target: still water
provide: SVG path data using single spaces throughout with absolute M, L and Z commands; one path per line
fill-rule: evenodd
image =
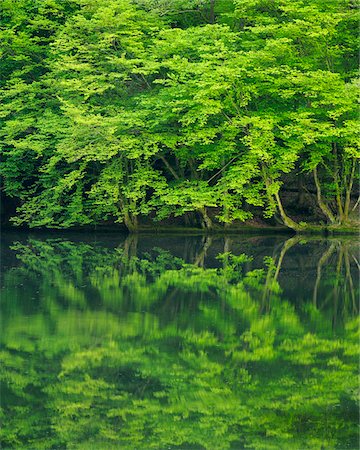
M 3 233 L 1 256 L 1 449 L 82 449 L 86 450 L 195 449 L 358 449 L 359 275 L 359 241 L 355 237 L 324 239 L 277 236 L 133 236 L 89 234 L 25 234 Z

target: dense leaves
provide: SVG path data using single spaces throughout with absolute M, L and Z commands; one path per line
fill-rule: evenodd
M 171 3 L 154 0 L 85 0 L 32 2 L 20 1 L 2 3 L 1 52 L 2 58 L 0 94 L 1 100 L 0 128 L 4 193 L 20 202 L 13 223 L 33 226 L 62 227 L 109 222 L 123 222 L 130 231 L 138 228 L 138 217 L 151 216 L 155 221 L 182 215 L 187 223 L 196 221 L 205 228 L 249 219 L 261 211 L 264 217 L 279 216 L 285 225 L 295 229 L 305 227 L 288 216 L 283 193 L 306 182 L 302 190 L 308 194 L 305 210 L 312 211 L 313 219 L 334 224 L 347 224 L 356 201 L 359 153 L 357 115 L 357 32 L 358 16 L 355 3 L 350 0 L 315 1 L 209 0 L 177 0 Z

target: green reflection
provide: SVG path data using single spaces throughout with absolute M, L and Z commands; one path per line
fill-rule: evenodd
M 19 263 L 5 270 L 2 293 L 1 418 L 2 448 L 33 449 L 286 449 L 358 448 L 358 365 L 359 335 L 357 302 L 358 292 L 354 271 L 357 261 L 351 242 L 336 240 L 323 243 L 305 243 L 293 238 L 280 243 L 271 256 L 261 256 L 261 268 L 251 253 L 232 252 L 232 243 L 225 239 L 222 252 L 211 266 L 206 259 L 214 243 L 205 238 L 189 263 L 160 248 L 139 252 L 135 237 L 116 247 L 58 239 L 34 239 L 11 245 Z M 322 248 L 313 256 L 305 255 L 314 275 L 309 295 L 295 301 L 287 297 L 280 282 L 289 253 L 300 256 L 307 244 Z

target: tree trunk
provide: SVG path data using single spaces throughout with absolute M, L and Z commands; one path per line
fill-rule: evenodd
M 336 191 L 337 189 L 336 195 L 336 199 L 338 210 L 338 215 L 337 220 L 340 224 L 344 222 L 344 212 L 340 194 L 339 189 L 337 184 Z
M 198 210 L 201 215 L 201 220 L 202 226 L 204 229 L 208 229 L 208 230 L 213 228 L 213 223 L 207 213 L 206 207 L 203 207 Z
M 190 158 L 188 162 L 190 170 L 192 179 L 197 180 L 199 179 L 199 174 L 196 170 L 194 166 L 193 160 L 191 159 Z
M 276 191 L 275 196 L 280 214 L 281 217 L 284 224 L 288 227 L 296 231 L 300 230 L 302 228 L 299 224 L 294 221 L 289 217 L 287 215 L 284 209 L 278 192 L 277 193 Z
M 186 211 L 183 216 L 185 226 L 187 227 L 191 226 L 191 222 L 190 220 L 189 215 Z
M 298 204 L 302 209 L 306 204 L 306 194 L 304 178 L 303 172 L 298 175 Z
M 339 173 L 338 154 L 336 142 L 332 144 L 333 149 L 334 161 L 334 172 L 333 177 L 336 189 L 336 195 L 335 195 L 338 212 L 337 222 L 339 223 L 343 223 L 344 219 L 344 213 L 339 183 Z
M 215 22 L 215 0 L 210 0 L 210 5 L 209 20 L 210 24 L 214 24 Z
M 180 178 L 173 168 L 172 167 L 164 156 L 160 156 L 160 158 L 164 163 L 170 173 L 173 175 L 174 179 L 179 180 Z
M 137 232 L 138 228 L 138 221 L 137 217 L 131 214 L 126 211 L 124 214 L 124 223 L 130 233 L 132 233 Z
M 344 215 L 343 219 L 345 222 L 348 221 L 349 217 L 350 206 L 351 200 L 351 192 L 352 190 L 355 173 L 355 168 L 356 164 L 354 160 L 352 162 L 352 168 L 351 170 L 349 183 L 347 187 L 346 188 L 345 202 L 344 209 Z
M 283 222 L 287 227 L 297 231 L 302 228 L 299 225 L 289 217 L 287 215 L 283 207 L 278 190 L 274 195 L 275 198 L 277 203 L 278 208 L 281 218 Z M 269 202 L 272 202 L 273 198 L 272 196 L 273 194 L 269 192 L 270 184 L 268 175 L 267 175 L 265 166 L 262 164 L 261 166 L 263 179 L 265 184 L 266 188 L 267 195 L 269 199 Z
M 323 200 L 321 190 L 321 186 L 319 181 L 316 166 L 313 170 L 313 174 L 316 187 L 317 198 L 318 204 L 320 208 L 323 213 L 331 223 L 335 223 L 335 218 L 333 214 L 329 208 Z

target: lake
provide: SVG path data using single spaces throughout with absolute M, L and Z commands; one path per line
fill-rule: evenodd
M 281 235 L 216 235 L 210 236 L 132 235 L 73 233 L 25 233 L 3 232 L 1 253 L 1 449 L 119 449 L 123 450 L 154 449 L 358 449 L 359 443 L 359 240 L 355 237 L 316 238 Z

